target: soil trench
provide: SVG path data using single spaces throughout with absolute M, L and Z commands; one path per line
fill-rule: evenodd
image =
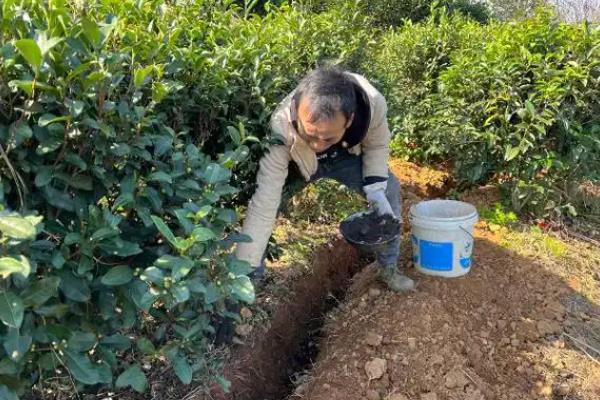
M 350 279 L 359 271 L 361 263 L 357 251 L 341 238 L 318 248 L 314 255 L 311 271 L 294 282 L 283 300 L 275 306 L 270 325 L 263 330 L 257 330 L 247 339 L 246 343 L 235 350 L 224 370 L 226 378 L 232 382 L 231 394 L 213 393 L 212 398 L 243 400 L 279 400 L 285 398 L 293 391 L 293 381 L 304 369 L 309 368 L 316 355 L 316 341 L 323 323 L 324 314 L 341 300 L 350 283 Z

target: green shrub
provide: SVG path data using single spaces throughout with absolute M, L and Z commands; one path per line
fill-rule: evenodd
M 423 24 L 409 25 L 396 32 L 388 32 L 374 52 L 370 72 L 377 77 L 391 101 L 393 119 L 394 151 L 422 161 L 451 161 L 455 167 L 457 177 L 464 184 L 484 183 L 493 180 L 504 183 L 510 191 L 513 208 L 518 211 L 530 211 L 539 215 L 575 213 L 569 195 L 582 179 L 597 179 L 600 168 L 599 71 L 600 53 L 600 31 L 588 25 L 558 24 L 549 12 L 541 10 L 536 17 L 513 23 L 493 23 L 483 26 L 467 21 L 461 17 L 433 16 Z
M 224 302 L 253 302 L 254 290 L 247 276 L 250 267 L 229 254 L 235 242 L 248 239 L 236 233 L 236 204 L 245 201 L 251 192 L 257 161 L 267 145 L 269 112 L 306 71 L 324 58 L 350 62 L 366 40 L 358 15 L 352 9 L 336 10 L 317 16 L 304 15 L 287 5 L 262 17 L 244 14 L 232 1 L 199 1 L 180 2 L 113 0 L 100 2 L 32 1 L 5 1 L 0 9 L 0 203 L 5 210 L 0 216 L 1 297 L 0 302 L 0 397 L 11 399 L 29 392 L 33 385 L 38 398 L 53 390 L 146 389 L 147 383 L 142 364 L 168 362 L 182 382 L 219 383 L 227 387 L 206 355 L 210 349 L 215 315 L 229 315 Z M 25 221 L 8 210 L 20 210 Z

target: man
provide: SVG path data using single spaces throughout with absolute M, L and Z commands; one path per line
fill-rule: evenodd
M 261 159 L 257 179 L 257 188 L 249 204 L 242 231 L 254 240 L 250 243 L 239 243 L 236 252 L 237 257 L 250 263 L 255 269 L 253 273 L 254 278 L 259 279 L 264 275 L 264 254 L 281 202 L 284 188 L 297 187 L 298 180 L 302 182 L 301 186 L 322 178 L 332 178 L 365 196 L 370 204 L 380 215 L 389 214 L 401 220 L 400 185 L 397 179 L 388 169 L 390 133 L 387 122 L 387 106 L 384 97 L 362 76 L 332 68 L 320 68 L 311 72 L 300 82 L 299 86 L 282 101 L 271 118 L 271 128 L 274 134 L 282 139 L 283 144 L 271 146 L 269 152 Z M 380 270 L 380 276 L 390 289 L 400 292 L 414 289 L 414 282 L 396 269 L 400 248 L 399 238 L 376 255 Z

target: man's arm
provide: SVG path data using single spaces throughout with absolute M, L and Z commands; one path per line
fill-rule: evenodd
M 289 147 L 282 145 L 272 145 L 268 153 L 263 156 L 259 164 L 259 170 L 257 176 L 257 188 L 249 204 L 243 226 L 242 233 L 250 236 L 254 240 L 250 243 L 238 243 L 236 250 L 237 258 L 248 262 L 254 267 L 259 267 L 275 222 L 282 195 L 282 190 L 287 176 L 290 159 Z
M 388 126 L 387 117 L 387 104 L 384 96 L 378 96 L 373 107 L 372 114 L 372 122 L 366 135 L 361 144 L 363 156 L 363 175 L 365 179 L 365 184 L 369 184 L 380 181 L 387 181 L 388 175 L 389 146 L 391 138 L 391 134 Z

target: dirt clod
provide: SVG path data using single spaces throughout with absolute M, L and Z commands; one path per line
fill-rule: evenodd
M 369 332 L 366 337 L 365 341 L 369 346 L 376 347 L 380 346 L 382 344 L 383 338 L 382 336 L 377 334 L 373 332 Z
M 369 400 L 380 400 L 381 398 L 379 392 L 375 390 L 371 389 L 366 391 L 366 398 Z
M 461 388 L 467 385 L 468 382 L 462 371 L 455 369 L 446 374 L 445 379 L 445 385 L 448 389 Z
M 398 393 L 394 394 L 390 394 L 390 395 L 386 397 L 386 400 L 409 400 L 405 395 Z
M 389 215 L 380 216 L 375 213 L 368 213 L 349 221 L 347 220 L 342 222 L 341 229 L 344 234 L 350 241 L 363 243 L 374 244 L 385 242 L 390 239 L 399 234 L 400 230 L 400 225 L 396 219 Z
M 365 371 L 369 380 L 379 379 L 384 375 L 387 370 L 387 360 L 379 358 L 374 358 L 374 359 L 365 363 Z

